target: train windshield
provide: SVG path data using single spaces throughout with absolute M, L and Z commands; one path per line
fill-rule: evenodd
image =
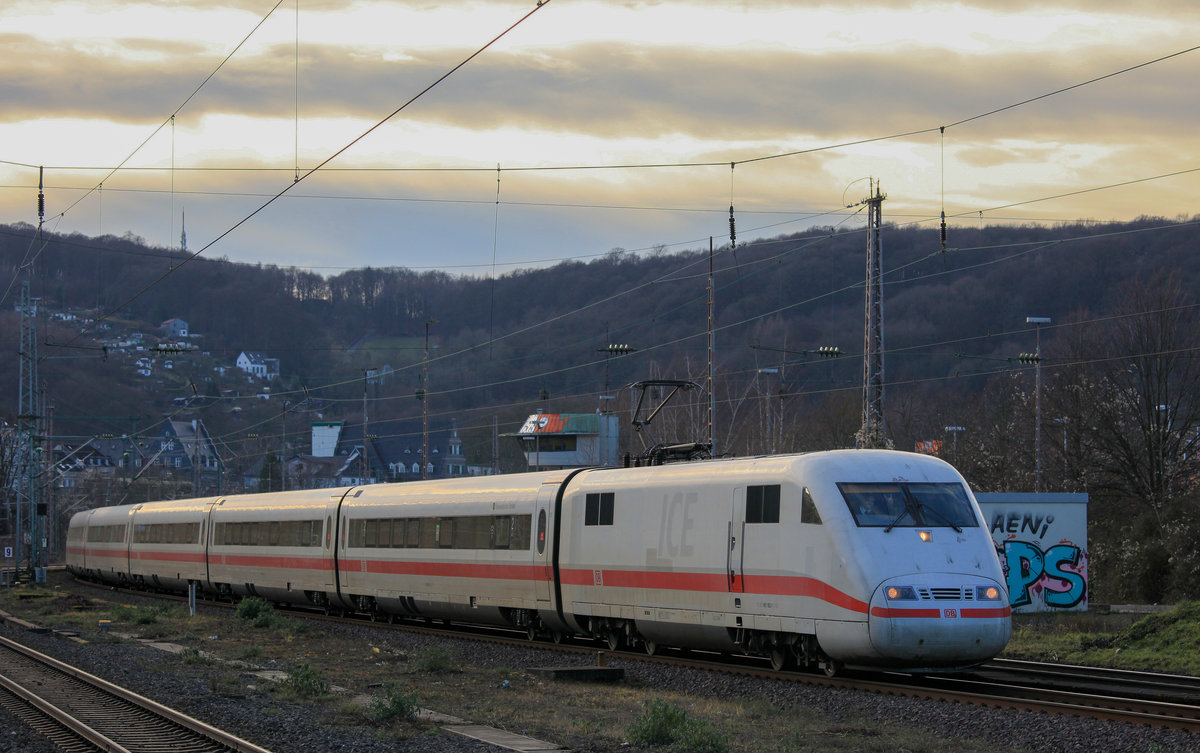
M 959 530 L 965 527 L 977 527 L 978 522 L 964 486 L 957 483 L 838 483 L 839 487 L 859 527 L 882 527 L 889 531 L 896 527 L 948 527 Z

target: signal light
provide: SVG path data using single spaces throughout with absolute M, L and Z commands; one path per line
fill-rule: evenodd
M 817 349 L 818 357 L 829 358 L 833 358 L 840 357 L 841 353 L 840 348 L 836 346 L 822 346 Z
M 1017 358 L 1017 362 L 1025 364 L 1038 364 L 1041 360 L 1040 355 L 1036 353 L 1020 353 Z

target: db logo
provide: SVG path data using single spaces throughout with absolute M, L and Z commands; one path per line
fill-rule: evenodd
M 943 616 L 948 619 L 957 619 L 959 615 L 957 609 L 944 609 L 943 611 L 944 615 Z

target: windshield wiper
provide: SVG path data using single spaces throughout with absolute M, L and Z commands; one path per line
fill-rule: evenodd
M 913 494 L 913 500 L 921 514 L 931 513 L 955 531 L 961 534 L 962 528 L 949 519 L 946 515 L 942 513 L 937 509 L 924 504 Z
M 885 529 L 884 533 L 890 533 L 891 530 L 896 527 L 905 516 L 910 515 L 910 511 L 908 505 L 906 504 L 904 509 L 900 513 Z M 914 522 L 916 522 L 916 518 L 914 516 Z

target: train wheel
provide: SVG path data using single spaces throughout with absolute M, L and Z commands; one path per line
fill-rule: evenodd
M 646 654 L 650 656 L 655 656 L 659 649 L 658 644 L 651 640 L 644 640 L 643 645 Z
M 555 630 L 550 633 L 551 640 L 556 644 L 561 644 L 565 638 L 565 634 L 561 631 Z
M 605 641 L 609 650 L 617 650 L 621 647 L 622 641 L 622 636 L 620 630 L 616 628 L 610 628 L 605 635 Z
M 843 663 L 837 660 L 827 659 L 824 663 L 824 674 L 828 677 L 832 678 L 840 674 L 844 667 Z
M 791 653 L 787 646 L 776 646 L 771 649 L 769 657 L 771 666 L 774 671 L 781 671 L 789 667 L 791 663 Z
M 537 636 L 537 629 L 535 625 L 531 623 L 527 627 L 527 636 L 528 640 L 532 641 L 536 640 Z

